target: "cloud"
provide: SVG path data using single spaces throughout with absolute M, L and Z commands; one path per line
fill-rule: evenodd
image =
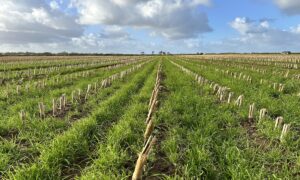
M 231 27 L 238 31 L 240 33 L 244 35 L 247 34 L 262 33 L 266 31 L 269 27 L 269 21 L 265 20 L 261 20 L 259 24 L 258 25 L 255 21 L 248 19 L 250 18 L 244 17 L 236 17 L 235 20 L 230 23 Z
M 291 27 L 291 30 L 293 33 L 300 34 L 300 23 L 299 25 L 295 27 Z
M 210 6 L 211 0 L 104 0 L 88 0 L 84 1 L 74 0 L 28 0 L 24 1 L 10 0 L 2 2 L 2 11 L 0 11 L 0 51 L 50 51 L 54 52 L 65 51 L 92 52 L 135 52 L 144 51 L 150 49 L 155 51 L 176 49 L 180 41 L 184 39 L 183 49 L 187 46 L 196 46 L 191 43 L 193 38 L 197 38 L 200 34 L 211 31 L 206 14 L 199 11 L 199 6 Z M 141 39 L 139 32 L 143 34 Z M 156 36 L 151 38 L 150 34 Z M 149 33 L 147 38 L 145 34 Z M 136 36 L 137 40 L 132 36 Z
M 116 53 L 138 53 L 141 51 L 143 46 L 142 43 L 134 40 L 125 40 L 106 38 L 101 37 L 101 34 L 97 33 L 88 33 L 78 37 L 70 38 L 72 39 L 67 41 L 51 42 L 52 43 L 47 42 L 16 44 L 0 44 L 0 52 L 11 52 L 9 51 L 18 52 L 23 52 L 27 51 L 32 52 L 59 52 L 66 51 L 71 52 L 94 53 L 96 52 L 101 53 L 107 53 L 111 52 Z
M 197 37 L 199 34 L 212 31 L 212 30 L 208 23 L 208 19 L 205 13 L 200 12 L 198 8 L 201 5 L 209 5 L 211 1 L 207 0 L 130 0 L 87 0 L 83 1 L 77 0 L 71 0 L 71 6 L 77 8 L 80 16 L 78 20 L 79 23 L 87 25 L 95 24 L 114 25 L 128 27 L 148 29 L 157 35 L 161 35 L 169 39 L 177 39 Z
M 103 41 L 101 41 L 101 36 L 96 34 L 90 33 L 91 34 L 84 35 L 80 37 L 72 38 L 72 43 L 77 46 L 82 48 L 87 49 L 91 47 L 96 47 L 100 48 L 104 46 Z
M 43 1 L 37 0 L 32 0 L 22 1 L 13 0 L 9 1 L 2 1 L 2 11 L 0 11 L 0 41 L 3 43 L 13 44 L 32 43 L 36 43 L 65 41 L 69 40 L 73 37 L 81 36 L 83 32 L 83 27 L 75 22 L 76 17 L 72 17 L 67 15 L 60 11 L 56 10 L 53 7 L 56 5 L 47 4 Z
M 57 52 L 64 51 L 87 52 L 125 52 L 124 47 L 135 47 L 135 44 L 129 33 L 125 31 L 122 27 L 116 26 L 104 26 L 99 30 L 95 30 L 91 33 L 84 32 L 86 26 L 76 22 L 77 16 L 75 15 L 72 16 L 65 13 L 66 9 L 67 4 L 61 0 L 50 1 L 36 0 L 28 0 L 24 1 L 10 0 L 2 3 L 3 9 L 0 13 L 0 52 L 11 51 L 32 51 L 41 52 L 46 51 Z
M 128 33 L 121 28 L 122 27 L 114 26 L 107 26 L 109 27 L 104 27 L 104 29 L 102 32 L 98 33 L 91 33 L 85 34 L 79 37 L 72 38 L 72 40 L 73 44 L 79 47 L 86 48 L 84 49 L 93 48 L 103 48 L 107 45 L 105 44 L 111 44 L 111 42 L 115 43 L 119 45 L 121 42 L 125 42 L 133 40 Z
M 128 40 L 133 39 L 129 36 L 131 35 L 122 28 L 123 27 L 115 26 L 106 26 L 108 27 L 104 27 L 103 31 L 100 33 L 100 37 L 102 38 L 111 39 Z
M 52 0 L 49 5 L 50 5 L 51 9 L 56 10 L 60 8 L 60 6 L 58 2 L 53 0 Z
M 239 49 L 243 48 L 243 51 L 282 51 L 286 49 L 290 49 L 296 51 L 298 50 L 295 48 L 300 46 L 300 25 L 296 26 L 297 27 L 292 27 L 288 30 L 284 30 L 272 27 L 268 20 L 263 20 L 257 21 L 244 17 L 236 17 L 233 21 L 229 23 L 233 29 L 235 29 L 239 34 L 239 36 L 235 38 L 224 40 L 221 44 L 235 47 Z
M 274 0 L 274 1 L 281 10 L 285 13 L 289 15 L 295 15 L 300 14 L 300 1 L 298 0 Z
M 237 17 L 228 24 L 238 33 L 233 37 L 227 37 L 223 39 L 208 38 L 207 42 L 204 33 L 212 31 L 206 13 L 201 11 L 201 6 L 210 6 L 213 0 L 83 0 L 28 0 L 24 1 L 12 0 L 2 1 L 0 15 L 0 51 L 50 51 L 54 52 L 65 51 L 90 52 L 118 52 L 137 53 L 141 51 L 157 52 L 161 50 L 173 52 L 191 52 L 236 51 L 244 52 L 259 51 L 277 51 L 288 50 L 297 51 L 300 46 L 300 23 L 285 30 L 274 27 L 272 23 L 275 19 L 267 19 L 253 20 L 246 17 Z M 290 16 L 300 14 L 300 0 L 273 0 L 282 11 Z

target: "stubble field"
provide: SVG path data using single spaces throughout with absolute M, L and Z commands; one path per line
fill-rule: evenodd
M 0 57 L 0 179 L 142 179 L 300 179 L 300 55 L 183 55 L 181 56 L 73 56 Z

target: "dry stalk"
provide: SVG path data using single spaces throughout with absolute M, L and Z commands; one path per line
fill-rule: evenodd
M 64 110 L 66 106 L 66 97 L 64 93 L 60 98 L 59 101 L 59 108 L 60 110 Z
M 280 138 L 280 141 L 283 142 L 285 137 L 286 137 L 287 134 L 290 128 L 290 124 L 284 124 L 283 127 Z
M 281 92 L 284 90 L 284 84 L 279 84 L 278 91 Z
M 149 109 L 150 110 L 153 104 L 157 101 L 159 90 L 158 86 L 156 90 L 155 88 L 155 92 L 153 97 L 150 101 L 149 104 L 150 102 L 149 106 L 150 104 Z
M 96 81 L 94 84 L 94 90 L 97 91 L 98 87 L 98 85 Z
M 287 70 L 286 74 L 284 76 L 286 79 L 289 75 L 289 70 Z
M 85 99 L 86 101 L 88 97 L 91 89 L 91 85 L 89 84 L 86 92 Z
M 228 95 L 228 98 L 227 103 L 229 104 L 231 101 L 233 94 L 231 91 Z
M 277 83 L 273 83 L 273 89 L 276 90 L 277 88 Z
M 56 116 L 57 109 L 56 104 L 56 102 L 54 98 L 52 101 L 52 106 L 53 116 Z
M 249 111 L 248 118 L 249 120 L 253 120 L 254 119 L 255 105 L 254 103 L 249 106 Z
M 260 110 L 259 115 L 259 121 L 260 121 L 264 118 L 265 118 L 267 114 L 267 110 L 268 109 L 264 108 Z
M 75 101 L 75 91 L 72 91 L 71 96 L 71 103 L 73 104 Z
M 156 142 L 156 137 L 154 136 L 150 136 L 143 149 L 141 153 L 140 153 L 136 163 L 135 169 L 132 178 L 132 180 L 141 180 L 142 178 L 143 168 L 149 155 L 150 151 Z
M 154 98 L 156 91 L 155 87 L 152 92 L 152 93 L 148 106 L 149 106 L 149 110 L 152 104 L 152 102 Z
M 41 118 L 45 118 L 45 106 L 43 102 L 39 102 L 39 113 Z
M 216 94 L 219 88 L 218 84 L 215 84 L 213 87 L 213 94 Z
M 277 117 L 275 121 L 275 124 L 274 129 L 279 128 L 282 126 L 283 122 L 283 117 L 281 116 L 279 117 Z
M 26 114 L 24 110 L 21 110 L 19 114 L 20 116 L 21 122 L 22 120 L 23 126 L 25 124 L 26 116 Z
M 235 102 L 235 106 L 236 105 L 239 107 L 241 107 L 243 101 L 243 97 L 245 96 L 241 95 L 240 95 Z
M 20 85 L 17 85 L 16 88 L 16 92 L 19 96 L 20 92 Z
M 81 89 L 78 89 L 78 97 L 80 100 L 81 96 Z
M 65 109 L 67 103 L 67 99 L 65 94 L 62 95 L 63 99 L 63 108 Z
M 260 82 L 260 84 L 263 84 L 263 79 L 261 79 Z
M 144 134 L 144 141 L 145 141 L 149 138 L 152 133 L 154 129 L 154 125 L 152 117 L 147 124 L 146 130 Z
M 153 102 L 148 113 L 147 118 L 145 123 L 147 124 L 150 120 L 154 111 L 155 111 L 157 104 L 158 106 L 158 101 L 156 100 L 157 101 L 153 101 Z

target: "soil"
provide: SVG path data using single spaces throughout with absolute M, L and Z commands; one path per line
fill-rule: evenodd
M 267 150 L 271 148 L 278 143 L 274 142 L 272 142 L 267 138 L 258 134 L 257 130 L 256 121 L 255 123 L 254 119 L 249 119 L 247 120 L 242 120 L 242 124 L 243 128 L 247 131 L 247 135 L 255 147 L 259 147 L 260 148 L 263 150 Z
M 156 129 L 158 129 L 157 140 L 155 147 L 155 161 L 150 163 L 149 164 L 149 168 L 143 179 L 151 180 L 158 179 L 162 179 L 164 175 L 166 175 L 171 176 L 175 174 L 175 165 L 171 163 L 167 155 L 163 150 L 160 143 L 164 141 L 166 137 L 166 133 L 168 130 L 168 129 L 167 125 L 161 124 L 157 126 Z

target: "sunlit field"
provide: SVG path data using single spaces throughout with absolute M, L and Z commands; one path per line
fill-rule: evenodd
M 300 112 L 299 108 L 300 98 L 300 55 L 253 55 L 227 54 L 229 55 L 196 55 L 132 56 L 4 56 L 0 58 L 0 105 L 0 179 L 130 179 L 300 179 Z

